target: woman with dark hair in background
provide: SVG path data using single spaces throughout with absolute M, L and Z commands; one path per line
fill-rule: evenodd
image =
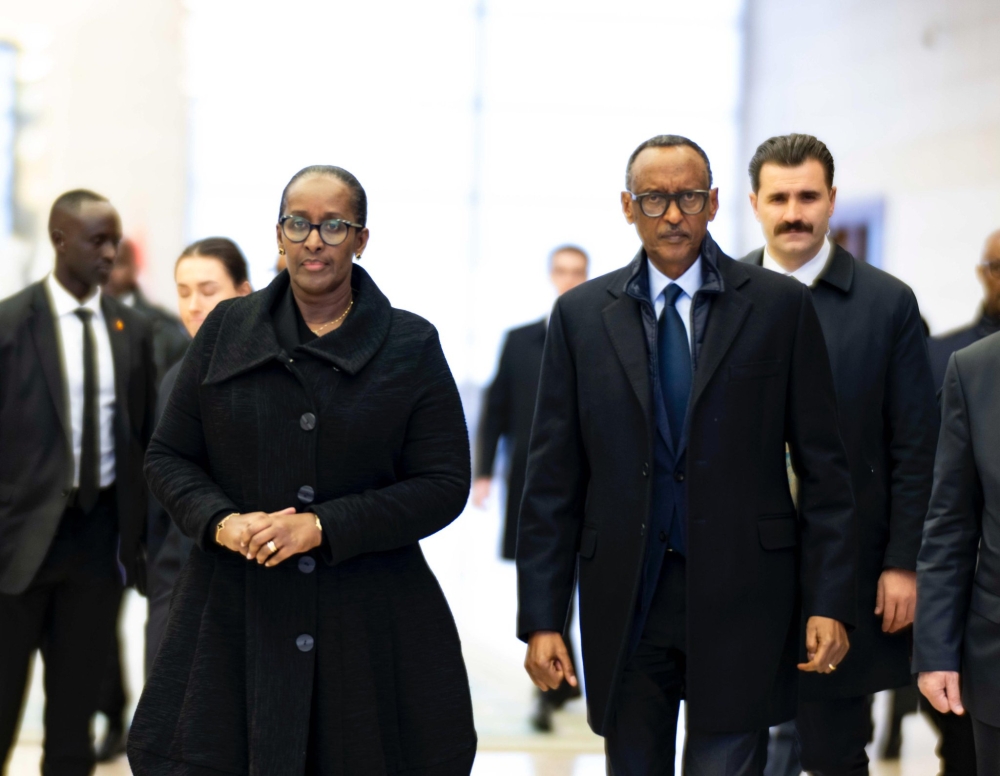
M 248 279 L 247 263 L 241 249 L 230 239 L 223 237 L 210 237 L 195 242 L 185 248 L 175 264 L 175 278 L 180 318 L 189 335 L 193 338 L 210 312 L 223 300 L 250 294 L 252 289 Z M 179 530 L 160 503 L 151 498 L 147 539 L 149 556 L 147 590 L 149 611 L 146 632 L 146 673 L 150 670 L 164 633 L 172 590 L 194 543 Z M 180 360 L 166 372 L 160 384 L 156 411 L 157 421 L 161 417 L 181 367 Z
M 277 228 L 278 246 L 289 266 L 264 291 L 219 305 L 192 343 L 147 456 L 146 472 L 153 492 L 196 546 L 178 581 L 167 629 L 128 738 L 133 772 L 163 776 L 344 774 L 430 776 L 469 774 L 477 747 L 467 678 L 452 614 L 417 542 L 449 524 L 463 509 L 470 487 L 469 445 L 460 398 L 433 325 L 415 315 L 392 307 L 369 275 L 356 264 L 368 241 L 365 192 L 354 176 L 339 167 L 309 167 L 294 176 L 283 193 Z

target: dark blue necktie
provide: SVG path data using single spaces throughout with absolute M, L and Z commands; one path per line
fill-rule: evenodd
M 660 381 L 675 451 L 679 448 L 690 394 L 692 379 L 692 363 L 690 347 L 684 323 L 675 306 L 677 300 L 685 291 L 673 282 L 664 289 L 666 303 L 658 324 L 658 350 Z

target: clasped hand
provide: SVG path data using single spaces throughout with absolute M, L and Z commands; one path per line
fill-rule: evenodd
M 296 513 L 292 507 L 274 513 L 258 512 L 234 515 L 228 518 L 218 536 L 218 542 L 230 550 L 267 567 L 276 566 L 291 556 L 303 553 L 319 546 L 322 540 L 322 533 L 316 523 L 316 515 L 312 513 Z M 276 549 L 272 552 L 270 541 Z

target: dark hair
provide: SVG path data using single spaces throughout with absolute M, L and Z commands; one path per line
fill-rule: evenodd
M 796 167 L 811 159 L 819 161 L 824 169 L 827 188 L 832 188 L 834 177 L 834 160 L 832 154 L 824 143 L 812 135 L 792 133 L 787 135 L 771 137 L 759 145 L 749 164 L 748 170 L 754 194 L 760 190 L 760 170 L 765 163 L 773 163 L 783 167 Z
M 550 269 L 552 268 L 554 258 L 556 254 L 563 252 L 574 252 L 582 256 L 586 264 L 589 266 L 589 256 L 584 249 L 574 244 L 564 244 L 555 248 L 550 252 L 548 264 Z
M 216 259 L 221 262 L 227 273 L 231 278 L 235 287 L 238 287 L 248 280 L 247 262 L 242 252 L 235 242 L 225 237 L 209 237 L 197 241 L 186 247 L 175 264 L 175 269 L 183 259 L 195 256 L 201 256 Z
M 76 213 L 84 202 L 108 202 L 107 198 L 90 190 L 82 189 L 76 189 L 61 194 L 55 201 L 50 210 L 48 226 L 50 231 L 55 227 L 53 222 L 57 212 L 71 212 Z
M 367 200 L 365 191 L 356 177 L 348 171 L 340 167 L 328 165 L 312 165 L 302 169 L 293 176 L 286 185 L 282 193 L 279 211 L 279 221 L 285 214 L 287 195 L 291 186 L 302 178 L 313 175 L 325 175 L 335 178 L 343 183 L 352 191 L 352 205 L 355 211 L 354 217 L 362 226 L 366 225 L 367 213 Z
M 626 171 L 626 189 L 631 191 L 631 178 L 633 164 L 640 153 L 647 148 L 671 147 L 686 146 L 696 151 L 705 163 L 708 177 L 708 188 L 712 187 L 713 178 L 709 158 L 703 149 L 693 141 L 680 135 L 665 134 L 653 137 L 640 144 L 632 153 L 628 160 Z

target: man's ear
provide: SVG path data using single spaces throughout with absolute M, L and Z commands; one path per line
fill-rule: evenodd
M 51 230 L 50 235 L 50 239 L 57 252 L 65 246 L 65 233 L 60 229 L 56 228 Z
M 632 209 L 634 203 L 629 192 L 623 191 L 621 195 L 622 210 L 628 224 L 635 224 L 634 214 Z
M 759 222 L 760 220 L 758 209 L 758 198 L 755 192 L 751 191 L 749 194 L 749 198 L 750 202 L 755 218 Z

